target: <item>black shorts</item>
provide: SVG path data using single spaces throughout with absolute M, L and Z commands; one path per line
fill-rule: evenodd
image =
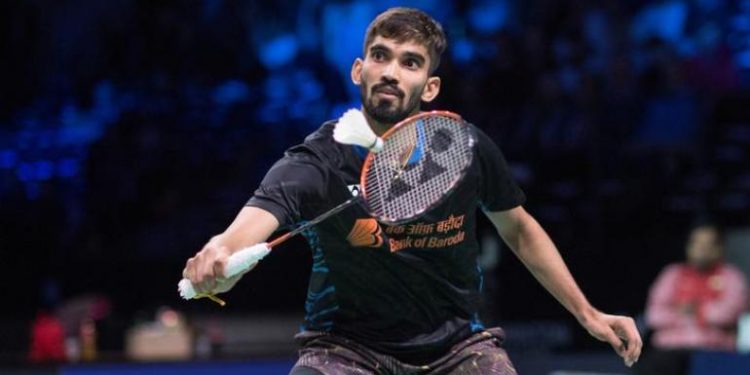
M 513 375 L 517 374 L 506 352 L 501 346 L 504 339 L 504 334 L 501 328 L 492 328 L 474 334 L 465 340 L 456 344 L 442 357 L 430 363 L 420 366 L 402 362 L 391 356 L 379 353 L 352 340 L 325 332 L 303 332 L 297 335 L 296 339 L 302 346 L 299 352 L 299 359 L 289 375 L 325 374 L 330 375 L 359 374 L 469 374 L 484 374 Z

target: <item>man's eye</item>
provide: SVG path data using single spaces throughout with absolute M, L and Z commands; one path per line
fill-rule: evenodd
M 372 57 L 376 60 L 380 60 L 384 59 L 385 56 L 383 52 L 379 51 L 375 51 L 372 53 Z

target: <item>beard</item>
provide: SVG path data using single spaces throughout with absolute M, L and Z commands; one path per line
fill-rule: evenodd
M 421 90 L 416 90 L 410 93 L 408 101 L 402 106 L 398 105 L 404 100 L 405 94 L 398 95 L 397 99 L 390 100 L 381 98 L 376 104 L 375 97 L 377 89 L 388 84 L 381 84 L 373 86 L 371 95 L 368 97 L 369 86 L 363 84 L 360 87 L 361 100 L 366 114 L 374 120 L 380 123 L 393 125 L 401 121 L 416 111 L 419 107 L 421 100 L 418 94 Z

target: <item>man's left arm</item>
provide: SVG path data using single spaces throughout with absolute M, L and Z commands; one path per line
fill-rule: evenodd
M 641 354 L 642 341 L 632 318 L 621 316 L 605 314 L 594 308 L 588 301 L 576 283 L 553 242 L 538 222 L 520 206 L 509 210 L 485 213 L 489 218 L 503 239 L 532 274 L 566 309 L 572 313 L 583 327 L 593 336 L 601 341 L 608 342 L 623 359 L 626 365 L 631 367 Z

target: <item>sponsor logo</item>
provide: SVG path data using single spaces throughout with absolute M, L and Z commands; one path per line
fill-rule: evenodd
M 348 185 L 347 187 L 348 189 L 352 195 L 353 196 L 359 196 L 361 192 L 361 188 L 359 184 L 356 184 L 352 185 Z
M 354 224 L 346 240 L 354 247 L 380 247 L 384 242 L 382 229 L 376 220 L 372 218 L 365 219 L 357 219 Z

